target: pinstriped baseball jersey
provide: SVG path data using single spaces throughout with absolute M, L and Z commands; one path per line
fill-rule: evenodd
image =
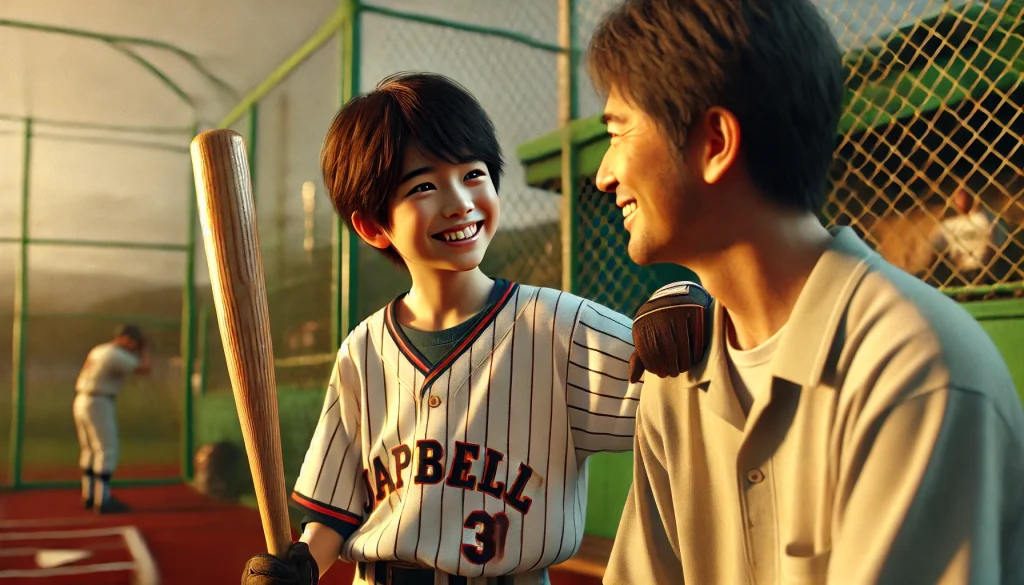
M 471 578 L 538 571 L 569 558 L 578 548 L 583 533 L 587 490 L 585 458 L 596 451 L 631 451 L 640 386 L 627 383 L 628 358 L 632 351 L 630 319 L 572 294 L 498 280 L 503 289 L 500 300 L 446 356 L 432 366 L 409 342 L 394 319 L 394 301 L 359 325 L 343 343 L 326 393 L 324 409 L 294 489 L 293 500 L 324 517 L 346 538 L 339 556 L 348 562 L 398 562 Z

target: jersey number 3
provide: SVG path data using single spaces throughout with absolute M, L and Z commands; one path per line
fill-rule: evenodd
M 509 520 L 505 513 L 499 512 L 492 516 L 481 510 L 477 510 L 471 513 L 465 518 L 464 527 L 475 531 L 476 544 L 462 544 L 462 553 L 471 563 L 479 565 L 486 564 L 496 556 L 503 556 L 509 525 Z

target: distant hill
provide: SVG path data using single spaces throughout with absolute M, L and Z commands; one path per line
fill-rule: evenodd
M 105 274 L 87 275 L 40 272 L 31 273 L 29 303 L 30 313 L 68 314 L 155 315 L 172 325 L 159 328 L 147 327 L 161 354 L 178 355 L 180 332 L 174 324 L 181 317 L 182 289 L 176 286 L 154 286 L 150 283 Z M 330 314 L 332 253 L 328 246 L 315 249 L 311 258 L 290 258 L 283 262 L 267 262 L 268 296 L 275 350 L 280 357 L 288 354 L 287 336 L 304 322 L 322 323 L 324 327 L 315 351 L 330 351 L 326 334 Z M 532 284 L 559 287 L 561 274 L 559 225 L 551 222 L 520 229 L 499 230 L 489 248 L 482 267 L 489 274 Z M 79 364 L 89 347 L 109 337 L 119 323 L 114 320 L 85 318 L 35 317 L 29 321 L 28 350 L 32 362 Z M 394 267 L 367 246 L 360 246 L 358 301 L 363 318 L 409 287 L 408 275 Z M 11 356 L 13 283 L 0 281 L 0 355 Z M 213 302 L 209 286 L 200 286 L 196 292 L 196 310 Z M 0 358 L 0 376 L 9 371 L 11 361 Z M 211 343 L 218 343 L 215 318 L 211 322 Z M 271 273 L 272 266 L 275 271 L 284 266 L 284 274 Z
M 116 276 L 105 273 L 96 274 L 58 273 L 32 269 L 29 275 L 29 294 L 28 303 L 32 312 L 78 312 L 102 302 L 120 296 L 122 290 L 144 290 L 152 286 L 147 281 Z M 14 271 L 12 270 L 0 276 L 0 314 L 9 313 L 13 305 L 15 289 Z

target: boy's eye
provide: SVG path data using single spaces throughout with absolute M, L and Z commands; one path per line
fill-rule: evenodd
M 485 176 L 485 173 L 481 170 L 478 169 L 471 171 L 464 177 L 464 181 L 466 181 Z
M 421 183 L 412 188 L 406 195 L 413 195 L 413 194 L 426 192 L 435 189 L 434 185 L 430 183 Z

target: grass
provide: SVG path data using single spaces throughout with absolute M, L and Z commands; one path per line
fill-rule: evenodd
M 180 382 L 169 369 L 147 378 L 130 379 L 116 404 L 121 469 L 148 467 L 179 465 L 181 454 L 182 404 Z M 78 475 L 79 447 L 72 412 L 74 396 L 73 380 L 31 382 L 27 387 L 22 449 L 22 477 L 28 481 L 43 474 L 48 480 L 54 477 L 75 479 Z M 0 436 L 0 477 L 6 478 L 10 470 L 10 451 L 11 391 L 0 388 L 0 416 L 4 422 Z

